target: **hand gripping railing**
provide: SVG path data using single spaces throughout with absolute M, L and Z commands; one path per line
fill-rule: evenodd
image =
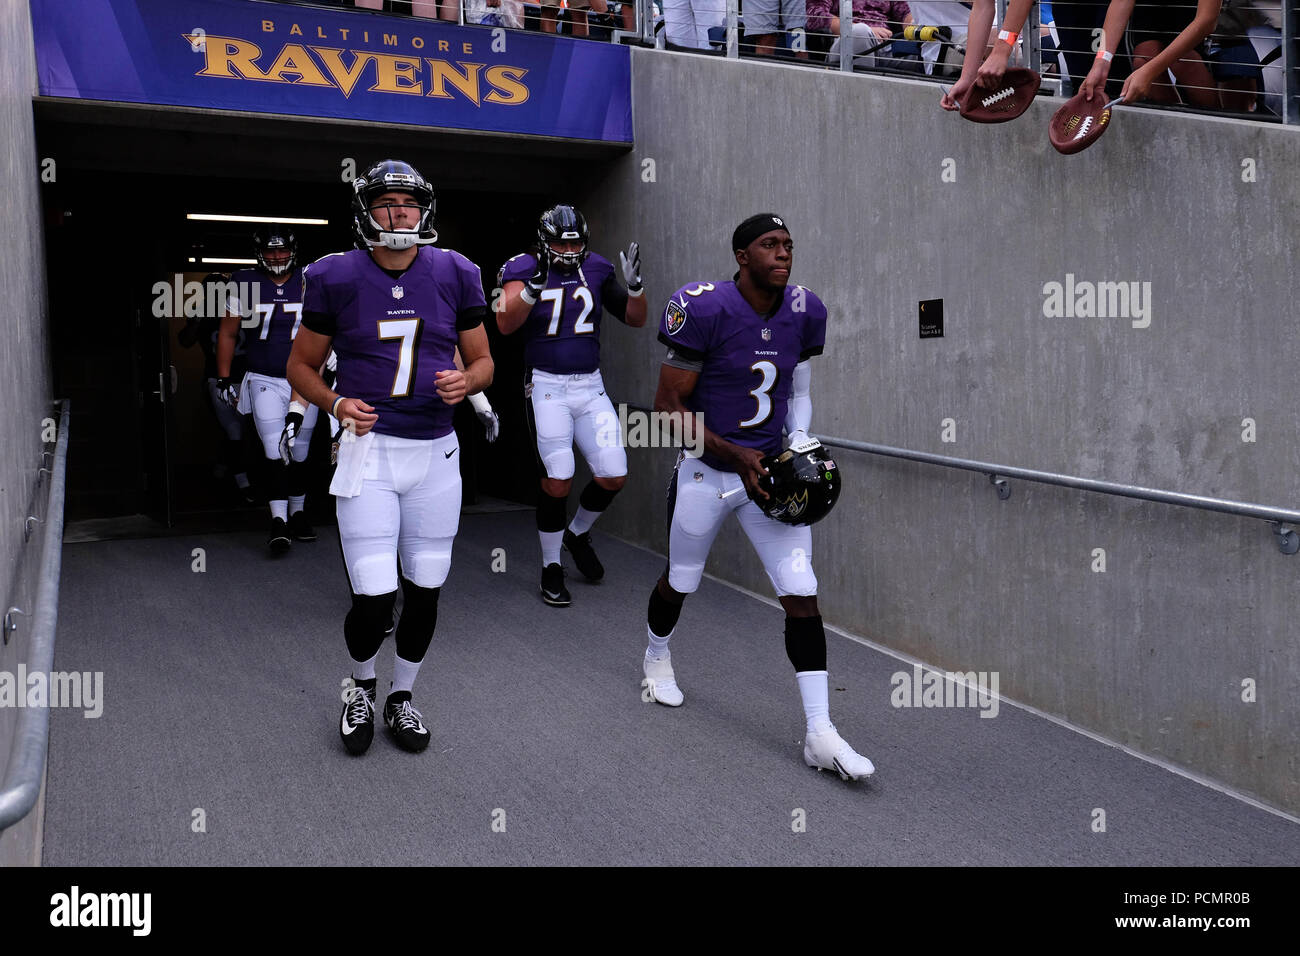
M 1084 478 L 1036 470 L 963 459 L 828 436 L 818 435 L 823 445 L 987 474 L 1001 500 L 1009 498 L 1011 493 L 1008 478 L 1044 483 L 1104 494 L 1127 497 L 1260 519 L 1271 522 L 1280 552 L 1290 555 L 1300 551 L 1300 535 L 1290 524 L 1300 525 L 1300 511 L 1270 507 L 1261 505 Z
M 48 674 L 52 670 L 61 566 L 68 437 L 69 404 L 65 399 L 61 408 L 48 495 L 36 604 L 31 618 L 32 626 L 28 671 Z M 21 709 L 0 796 L 0 832 L 20 821 L 31 811 L 40 793 L 48 747 L 49 707 L 26 707 Z M 5 628 L 11 628 L 11 617 L 6 613 Z

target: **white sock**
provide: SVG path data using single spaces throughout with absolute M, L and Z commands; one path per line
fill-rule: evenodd
M 395 653 L 394 658 L 394 664 L 393 679 L 391 688 L 392 692 L 403 691 L 411 692 L 422 662 L 411 662 L 405 660 Z
M 543 567 L 560 563 L 563 532 L 539 532 L 539 536 L 541 547 Z
M 250 484 L 249 479 L 246 473 L 240 472 L 234 476 L 237 486 L 242 489 L 248 488 Z
M 582 535 L 591 529 L 595 522 L 603 512 L 592 512 L 579 505 L 573 518 L 569 524 L 569 530 L 575 535 Z
M 290 514 L 295 514 L 303 511 L 305 503 L 305 495 L 299 496 L 290 495 L 288 499 L 289 511 Z
M 834 728 L 829 717 L 828 671 L 823 671 L 796 672 L 800 693 L 806 718 L 806 728 L 808 733 L 820 733 Z
M 647 658 L 661 660 L 669 656 L 668 644 L 675 630 L 666 635 L 661 637 L 655 634 L 647 624 L 648 645 L 646 653 Z
M 269 502 L 271 513 L 273 518 L 279 518 L 287 521 L 287 501 L 282 499 L 280 500 L 273 500 Z
M 366 661 L 360 662 L 353 661 L 352 678 L 357 681 L 366 680 L 371 680 L 376 678 L 376 672 L 375 665 L 378 654 Z

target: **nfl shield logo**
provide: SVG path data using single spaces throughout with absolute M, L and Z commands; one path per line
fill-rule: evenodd
M 769 328 L 763 328 L 761 332 L 761 336 L 763 341 L 770 341 L 772 337 L 772 330 Z
M 674 335 L 683 327 L 687 317 L 685 306 L 676 300 L 670 300 L 667 306 L 665 314 L 665 325 L 668 336 Z
M 395 285 L 392 289 L 392 295 L 394 299 L 400 299 L 404 296 L 404 291 L 403 287 L 399 285 Z

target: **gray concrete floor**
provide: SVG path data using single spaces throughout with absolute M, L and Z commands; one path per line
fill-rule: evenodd
M 351 759 L 339 742 L 340 682 L 350 672 L 341 630 L 349 598 L 334 530 L 274 561 L 259 535 L 245 532 L 66 545 L 55 668 L 104 673 L 104 711 L 96 720 L 68 708 L 52 712 L 44 854 L 46 865 L 414 864 L 1300 865 L 1300 826 L 1004 703 L 994 720 L 973 709 L 894 709 L 889 676 L 907 665 L 860 643 L 829 635 L 833 717 L 844 735 L 879 768 L 869 783 L 848 784 L 802 765 L 802 711 L 783 645 L 781 611 L 710 579 L 687 603 L 672 650 L 686 705 L 674 710 L 639 700 L 646 600 L 664 559 L 596 533 L 608 578 L 596 587 L 570 577 L 573 607 L 553 610 L 538 599 L 537 540 L 530 513 L 464 515 L 434 641 L 414 695 L 435 738 L 424 755 L 400 752 L 380 728 L 369 754 Z M 391 642 L 379 657 L 381 688 L 391 674 Z M 1106 833 L 1091 832 L 1094 807 L 1106 812 Z M 495 548 L 505 549 L 507 571 L 491 571 Z M 203 548 L 206 571 L 192 571 L 194 548 Z M 797 810 L 807 822 L 804 833 L 792 829 Z

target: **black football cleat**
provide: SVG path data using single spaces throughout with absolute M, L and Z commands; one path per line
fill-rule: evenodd
M 560 564 L 554 562 L 543 569 L 540 587 L 540 592 L 543 600 L 549 605 L 559 607 L 565 607 L 571 605 L 571 597 L 564 583 L 564 573 Z
M 295 541 L 311 542 L 317 540 L 316 533 L 307 520 L 304 510 L 291 515 L 287 523 L 287 532 Z
M 423 721 L 422 715 L 411 705 L 412 694 L 408 691 L 392 692 L 388 697 L 384 709 L 384 718 L 395 741 L 404 749 L 411 752 L 420 752 L 427 748 L 431 736 Z
M 289 550 L 291 543 L 286 522 L 278 516 L 272 519 L 271 528 L 267 541 L 272 555 L 282 555 Z
M 376 680 L 357 682 L 350 688 L 340 722 L 340 734 L 346 749 L 354 756 L 364 754 L 372 742 L 374 731 L 374 721 L 376 693 L 375 688 Z
M 566 529 L 563 536 L 563 546 L 571 555 L 577 568 L 589 581 L 596 582 L 603 578 L 604 570 L 591 545 L 591 536 L 589 531 L 578 536 Z

